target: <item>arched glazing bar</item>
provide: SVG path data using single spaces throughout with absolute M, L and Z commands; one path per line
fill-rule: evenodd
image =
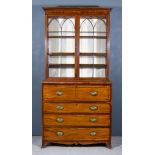
M 82 21 L 80 25 L 80 36 L 94 36 L 92 35 L 97 36 L 106 36 L 106 31 L 107 33 L 106 29 L 107 25 L 106 27 L 106 23 L 105 19 L 96 18 L 92 19 L 91 17 L 91 19 L 87 18 L 81 18 L 81 22 Z M 90 26 L 91 23 L 92 31 L 89 26 Z M 88 26 L 88 20 L 90 24 Z M 86 27 L 88 28 L 85 28 Z
M 57 64 L 58 66 L 58 67 L 50 69 L 49 71 L 50 77 L 73 77 L 74 75 L 74 67 L 70 68 L 66 68 L 62 66 L 65 64 L 74 64 L 74 57 L 72 56 L 63 56 L 62 54 L 66 52 L 74 52 L 75 50 L 74 41 L 75 43 L 74 38 L 69 38 L 70 36 L 74 37 L 75 35 L 75 22 L 74 18 L 70 17 L 56 17 L 52 18 L 49 18 L 48 23 L 48 41 L 49 51 L 50 55 L 48 56 L 49 60 L 49 64 Z M 58 53 L 60 53 L 59 56 L 52 57 L 52 52 L 53 54 Z
M 48 35 L 51 36 L 62 36 L 59 34 L 62 34 L 64 36 L 74 36 L 75 34 L 75 26 L 73 18 L 65 18 L 61 17 L 63 18 L 49 18 L 48 27 Z
M 92 18 L 82 17 L 80 20 L 80 53 L 104 53 L 106 52 L 106 38 L 104 38 L 107 34 L 107 28 L 106 19 L 102 18 Z M 103 58 L 96 56 L 95 56 L 92 54 L 92 56 L 80 56 L 80 63 L 84 63 L 92 64 L 92 68 L 80 68 L 80 77 L 86 77 L 86 75 L 90 77 L 104 77 L 105 75 L 105 69 L 103 68 L 98 68 L 94 67 L 97 66 L 94 64 L 105 64 L 106 62 L 106 58 L 105 57 Z

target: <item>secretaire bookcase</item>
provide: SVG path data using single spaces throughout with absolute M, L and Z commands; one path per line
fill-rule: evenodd
M 110 8 L 98 7 L 78 7 L 48 7 L 44 8 L 45 16 L 45 78 L 42 82 L 42 146 L 45 146 L 50 143 L 73 145 L 82 144 L 80 145 L 95 144 L 105 144 L 111 149 L 111 123 L 112 101 L 112 84 L 109 78 L 109 59 L 110 35 L 109 37 L 110 29 Z

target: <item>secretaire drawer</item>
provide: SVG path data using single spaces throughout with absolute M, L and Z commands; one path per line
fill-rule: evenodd
M 44 114 L 43 119 L 45 127 L 46 126 L 60 126 L 58 125 L 64 126 L 62 125 L 71 126 L 102 126 L 102 127 L 106 126 L 110 126 L 110 115 L 107 114 L 103 115 L 104 114 L 97 115 L 91 114 L 93 115 L 83 115 L 81 114 L 75 115 L 76 114 L 72 115 L 68 114 L 64 115 L 60 114 Z
M 80 100 L 87 101 L 85 100 L 92 101 L 110 101 L 111 99 L 111 89 L 110 85 L 105 85 L 107 86 L 78 86 L 77 89 L 77 95 L 79 100 Z
M 73 140 L 77 141 L 82 140 L 109 140 L 110 132 L 110 128 L 67 128 L 61 127 L 63 128 L 44 128 L 44 139 L 47 140 L 51 141 L 54 140 Z
M 43 105 L 43 112 L 46 113 L 107 113 L 107 114 L 111 112 L 111 104 L 109 103 L 81 103 L 83 102 L 79 103 L 56 103 L 44 102 Z
M 56 100 L 71 100 L 75 99 L 75 86 L 65 85 L 44 85 L 43 88 L 43 99 L 52 99 L 53 101 Z

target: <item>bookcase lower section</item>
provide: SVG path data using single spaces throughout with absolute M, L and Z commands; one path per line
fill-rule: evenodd
M 71 84 L 63 84 L 48 82 L 43 82 L 42 89 L 42 146 L 44 147 L 50 143 L 70 145 L 79 145 L 102 144 L 106 144 L 107 147 L 111 148 L 111 125 L 112 107 L 111 96 L 112 91 L 111 87 L 111 83 L 107 83 L 91 84 L 90 85 L 82 83 L 81 84 L 77 83 Z

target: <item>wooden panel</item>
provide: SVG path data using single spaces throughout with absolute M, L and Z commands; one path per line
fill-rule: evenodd
M 97 87 L 99 86 L 78 86 L 78 92 L 77 90 L 78 99 L 85 101 L 87 100 L 96 101 L 110 101 L 111 99 L 111 91 L 110 86 L 106 85 L 108 86 Z
M 47 102 L 43 103 L 43 112 L 46 113 L 110 113 L 111 111 L 111 104 L 109 103 L 82 103 L 83 102 L 79 103 L 52 103 Z
M 52 99 L 53 101 L 56 100 L 56 101 L 59 100 L 70 100 L 75 99 L 75 88 L 74 86 L 64 85 L 59 85 L 61 86 L 57 85 L 44 85 L 43 88 L 43 99 Z
M 44 140 L 59 140 L 57 141 L 66 140 L 66 141 L 69 140 L 73 141 L 84 140 L 92 140 L 90 141 L 97 140 L 109 140 L 109 136 L 110 130 L 109 128 L 44 128 Z M 58 136 L 57 133 L 59 132 L 63 132 L 63 135 L 62 136 Z M 97 135 L 91 136 L 91 134 L 90 136 L 91 132 L 95 132 L 96 134 Z
M 71 126 L 103 126 L 101 127 L 106 126 L 110 126 L 110 115 L 93 115 L 95 114 L 91 115 L 74 115 L 66 114 L 68 115 L 54 114 L 55 115 L 51 114 L 44 114 L 43 118 L 44 120 L 44 125 L 47 126 L 56 126 L 60 125 L 64 126 L 62 125 Z M 58 122 L 58 119 L 60 120 L 64 119 L 63 120 L 62 122 Z M 92 119 L 96 119 L 96 121 L 94 122 L 92 122 Z

